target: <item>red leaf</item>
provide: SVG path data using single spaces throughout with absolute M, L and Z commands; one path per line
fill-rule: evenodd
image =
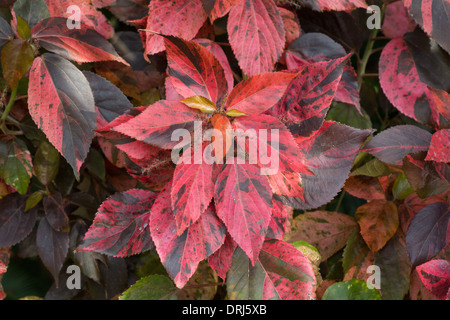
M 312 32 L 303 35 L 294 41 L 286 52 L 286 61 L 288 70 L 297 69 L 309 64 L 324 61 L 328 61 L 344 57 L 347 55 L 345 49 L 339 44 L 324 34 Z M 335 94 L 334 100 L 355 105 L 359 112 L 361 108 L 359 101 L 360 100 L 356 74 L 353 68 L 349 64 L 345 64 L 342 76 Z
M 443 248 L 450 243 L 450 207 L 448 203 L 442 202 L 436 202 L 421 209 L 412 219 L 407 230 L 405 240 L 413 268 L 433 258 Z
M 229 235 L 226 235 L 224 244 L 208 258 L 208 263 L 217 274 L 220 277 L 224 280 L 226 279 L 226 275 L 231 266 L 233 253 L 237 246 L 236 244 Z
M 151 234 L 157 251 L 162 263 L 178 288 L 182 288 L 196 271 L 199 262 L 210 256 L 222 246 L 225 240 L 226 231 L 222 223 L 216 216 L 212 207 L 209 207 L 196 222 L 186 229 L 182 235 L 177 235 L 177 229 L 174 215 L 171 209 L 171 186 L 170 182 L 163 191 L 158 196 L 151 210 L 150 223 Z
M 438 113 L 433 97 L 428 89 L 426 84 L 421 81 L 412 55 L 405 41 L 401 38 L 394 38 L 384 48 L 381 55 L 379 65 L 379 73 L 380 83 L 384 93 L 391 103 L 401 112 L 407 116 L 426 124 L 439 124 Z
M 429 87 L 428 87 L 434 100 L 434 101 L 439 112 L 446 120 L 450 121 L 450 95 L 446 91 Z
M 305 160 L 301 153 L 295 140 L 290 132 L 282 122 L 271 116 L 267 115 L 254 115 L 256 116 L 243 117 L 237 118 L 233 123 L 233 128 L 236 132 L 239 147 L 255 159 L 259 167 L 263 170 L 272 188 L 274 194 L 303 197 L 300 173 L 310 173 L 305 164 Z M 255 130 L 256 134 L 248 139 L 240 139 L 238 132 L 242 132 L 244 135 L 251 130 Z M 258 148 L 258 156 L 252 152 Z
M 321 126 L 327 111 L 333 100 L 343 73 L 344 61 L 350 56 L 346 56 L 341 58 L 306 65 L 292 81 L 283 97 L 273 108 L 269 113 L 281 119 L 288 124 L 288 128 L 295 134 L 306 137 L 310 136 L 314 130 L 318 130 Z
M 192 146 L 184 153 L 176 167 L 174 172 L 171 191 L 172 207 L 176 222 L 177 230 L 177 234 L 180 235 L 191 225 L 196 222 L 208 207 L 214 195 L 213 165 L 209 164 L 204 160 L 197 164 L 194 160 L 195 157 Z
M 76 15 L 74 16 L 72 11 L 67 9 L 73 5 L 77 6 L 80 10 L 80 14 L 81 22 L 91 27 L 104 37 L 108 38 L 112 37 L 114 33 L 114 29 L 109 23 L 104 15 L 93 6 L 90 1 L 80 0 L 45 0 L 51 17 L 64 17 L 66 21 L 68 17 L 75 20 Z
M 287 47 L 295 40 L 301 35 L 302 31 L 300 27 L 299 19 L 298 18 L 295 12 L 289 10 L 282 7 L 278 7 L 278 10 L 283 20 L 284 30 L 285 28 L 286 41 L 285 46 Z
M 266 73 L 254 76 L 237 84 L 229 96 L 226 103 L 226 111 L 236 110 L 242 112 L 248 115 L 254 115 L 262 113 L 271 108 L 274 104 L 278 102 L 285 92 L 289 84 L 296 74 L 283 72 L 277 72 L 273 73 Z
M 368 142 L 363 151 L 370 153 L 380 160 L 389 164 L 398 165 L 402 165 L 402 159 L 407 155 L 411 153 L 416 153 L 422 151 L 427 151 L 429 147 L 431 138 L 431 134 L 427 131 L 416 126 L 410 125 L 397 125 L 381 132 Z
M 168 72 L 171 77 L 171 81 L 174 88 L 182 97 L 187 98 L 195 96 L 201 96 L 208 99 L 220 107 L 225 101 L 228 90 L 224 70 L 219 62 L 212 53 L 203 46 L 194 42 L 189 42 L 173 37 L 166 37 L 164 41 L 167 50 L 168 68 Z
M 209 14 L 212 22 L 215 20 L 224 16 L 230 11 L 232 7 L 236 5 L 241 0 L 213 0 L 210 2 L 214 2 L 214 4 Z
M 450 129 L 443 129 L 434 133 L 431 138 L 431 141 L 427 156 L 425 159 L 427 161 L 434 161 L 447 163 L 450 162 Z
M 414 19 L 430 37 L 434 38 L 438 44 L 442 46 L 449 54 L 450 52 L 450 41 L 448 35 L 448 31 L 450 28 L 450 24 L 449 15 L 450 5 L 448 1 L 442 0 L 403 0 L 404 5 L 408 10 L 410 14 Z
M 164 38 L 156 33 L 169 36 L 173 36 L 187 40 L 192 40 L 200 29 L 207 18 L 207 16 L 202 4 L 202 0 L 155 0 L 150 2 L 146 30 L 146 54 L 152 55 L 160 52 L 164 50 Z
M 72 167 L 76 176 L 87 155 L 96 127 L 96 114 L 94 98 L 88 82 L 80 70 L 65 59 L 50 53 L 46 53 L 36 58 L 30 71 L 30 77 L 28 93 L 28 104 L 30 115 L 38 126 L 46 135 L 48 139 L 52 144 L 64 157 Z
M 117 257 L 125 257 L 143 252 L 151 249 L 153 245 L 148 226 L 150 214 L 150 210 L 156 197 L 153 192 L 139 189 L 132 189 L 125 192 L 116 193 L 103 202 L 98 211 L 95 217 L 92 225 L 87 232 L 83 241 L 78 248 L 80 250 L 93 251 Z
M 310 261 L 298 250 L 293 246 L 283 241 L 275 240 L 265 241 L 256 263 L 252 263 L 242 250 L 238 249 L 234 252 L 232 265 L 227 275 L 227 292 L 230 299 L 237 300 L 310 300 L 315 298 L 316 280 L 313 268 Z
M 233 72 L 227 57 L 224 51 L 219 44 L 215 42 L 208 39 L 194 39 L 193 41 L 201 45 L 211 52 L 219 62 L 222 67 L 224 71 L 225 77 L 227 81 L 228 92 L 231 92 L 234 86 L 234 79 Z
M 227 28 L 229 36 L 229 41 L 241 68 L 246 75 L 253 76 L 262 73 L 273 71 L 275 64 L 282 54 L 285 44 L 285 31 L 283 27 L 283 21 L 273 0 L 241 0 L 238 4 L 232 7 L 229 13 Z
M 191 132 L 194 128 L 194 121 L 201 120 L 199 111 L 188 107 L 181 102 L 176 101 L 161 100 L 149 106 L 141 113 L 127 121 L 114 127 L 113 130 L 134 138 L 137 140 L 166 149 L 170 149 L 177 145 L 179 141 L 172 141 L 172 135 L 176 129 L 185 129 Z
M 450 289 L 450 262 L 445 260 L 432 260 L 417 267 L 418 274 L 422 282 L 429 291 L 435 296 L 441 300 L 445 300 L 448 299 L 448 293 Z
M 401 37 L 406 33 L 414 31 L 415 27 L 417 26 L 408 12 L 407 8 L 403 4 L 401 0 L 396 2 L 390 3 L 386 6 L 385 10 L 385 14 L 382 27 L 383 34 L 388 37 L 392 38 Z
M 284 236 L 290 231 L 290 222 L 292 218 L 293 212 L 293 208 L 289 206 L 285 205 L 279 200 L 273 198 L 272 201 L 273 205 L 273 209 L 271 218 L 266 235 L 266 238 L 281 240 L 283 240 Z
M 47 221 L 52 228 L 58 231 L 66 231 L 69 226 L 69 220 L 65 210 L 62 195 L 59 191 L 44 197 L 43 201 L 43 205 L 46 216 Z
M 80 29 L 69 29 L 67 26 L 67 18 L 58 17 L 56 18 L 48 18 L 36 24 L 32 31 L 32 37 L 38 40 L 39 45 L 50 51 L 58 54 L 68 59 L 82 63 L 87 62 L 104 61 L 111 60 L 120 62 L 129 65 L 126 61 L 118 55 L 113 46 L 103 37 L 93 29 L 80 22 Z
M 357 8 L 367 8 L 368 6 L 364 0 L 307 0 L 298 0 L 299 4 L 304 5 L 310 7 L 315 10 L 322 11 L 332 11 L 330 10 L 339 11 L 351 11 Z
M 222 219 L 234 241 L 244 250 L 254 264 L 259 254 L 272 213 L 272 192 L 269 184 L 265 176 L 262 176 L 258 167 L 250 164 L 226 164 L 218 175 L 215 186 L 215 202 L 217 210 L 217 215 Z

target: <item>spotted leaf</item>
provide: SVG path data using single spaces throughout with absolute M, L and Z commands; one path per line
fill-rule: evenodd
M 223 165 L 221 172 L 218 174 L 215 186 L 215 203 L 217 210 L 217 214 L 224 223 L 233 239 L 244 251 L 249 257 L 254 265 L 264 240 L 272 213 L 272 192 L 266 177 L 261 174 L 260 170 L 257 166 L 247 163 L 243 164 L 236 163 Z M 237 163 L 237 158 L 233 160 Z
M 225 240 L 226 230 L 221 221 L 217 217 L 211 205 L 196 222 L 191 225 L 180 235 L 177 234 L 177 228 L 175 218 L 171 208 L 171 187 L 170 182 L 158 196 L 152 208 L 152 212 L 150 218 L 150 228 L 152 237 L 157 251 L 162 263 L 178 288 L 182 288 L 196 271 L 198 264 L 218 250 L 223 244 Z
M 273 71 L 275 64 L 282 54 L 285 44 L 285 31 L 283 27 L 283 21 L 274 1 L 270 0 L 241 0 L 238 4 L 232 7 L 229 13 L 227 28 L 230 43 L 241 68 L 246 75 L 253 76 L 261 73 Z
M 228 295 L 231 300 L 310 300 L 315 299 L 315 293 L 316 279 L 311 262 L 298 250 L 294 246 L 283 241 L 275 240 L 265 241 L 256 263 L 252 263 L 245 253 L 239 248 L 235 250 L 231 267 L 227 274 L 227 291 Z
M 436 260 L 432 260 L 421 265 L 417 267 L 418 274 L 422 282 L 429 291 L 435 296 L 441 300 L 446 300 L 450 291 L 450 262 L 442 259 L 438 259 Z
M 145 52 L 150 55 L 158 53 L 165 49 L 164 38 L 160 35 L 175 36 L 187 40 L 192 40 L 200 29 L 207 18 L 207 15 L 203 7 L 201 0 L 169 0 L 155 0 L 150 2 L 147 22 L 146 27 L 146 33 Z
M 450 129 L 442 129 L 433 134 L 431 138 L 431 141 L 427 156 L 425 160 L 429 161 L 429 160 L 446 163 L 450 162 Z
M 116 193 L 103 202 L 97 212 L 92 225 L 86 233 L 83 241 L 78 248 L 80 250 L 89 251 L 93 251 L 117 257 L 125 257 L 143 252 L 149 250 L 153 247 L 153 242 L 150 233 L 149 226 L 150 210 L 156 197 L 153 192 L 139 189 L 132 189 L 125 192 Z
M 219 106 L 224 103 L 228 92 L 228 86 L 224 71 L 220 62 L 215 58 L 214 54 L 203 46 L 194 42 L 188 42 L 178 38 L 170 37 L 165 37 L 164 43 L 167 51 L 168 67 L 168 73 L 171 77 L 171 81 L 174 88 L 178 94 L 185 98 L 189 98 L 195 96 L 200 96 L 206 98 Z

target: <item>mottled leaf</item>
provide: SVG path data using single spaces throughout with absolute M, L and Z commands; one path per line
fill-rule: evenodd
M 430 146 L 427 154 L 426 161 L 434 161 L 447 163 L 450 162 L 450 129 L 443 129 L 436 132 L 432 135 L 431 140 Z
M 446 91 L 429 87 L 428 87 L 434 100 L 434 101 L 439 112 L 446 120 L 450 121 L 450 95 Z
M 176 222 L 177 232 L 179 236 L 191 225 L 196 222 L 208 207 L 214 195 L 214 188 L 213 165 L 203 160 L 200 164 L 195 162 L 195 149 L 191 148 L 184 153 L 176 167 L 173 176 L 171 191 L 172 207 Z
M 234 300 L 310 300 L 315 299 L 315 293 L 316 279 L 311 262 L 298 250 L 294 246 L 283 241 L 275 240 L 270 240 L 265 242 L 256 263 L 252 263 L 245 253 L 239 247 L 234 253 L 231 267 L 227 274 L 227 291 L 229 299 Z
M 80 14 L 79 19 L 80 17 L 81 22 L 94 29 L 105 38 L 111 38 L 114 33 L 114 29 L 103 14 L 99 11 L 92 5 L 91 1 L 79 0 L 45 0 L 51 17 L 60 17 L 69 18 L 76 20 L 78 13 Z M 68 10 L 69 7 L 74 5 L 79 8 L 79 12 L 72 7 L 71 10 Z
M 153 247 L 153 243 L 148 225 L 149 224 L 150 210 L 155 199 L 155 195 L 153 192 L 139 189 L 132 189 L 125 192 L 116 193 L 103 202 L 96 214 L 92 225 L 86 234 L 82 244 L 77 249 L 82 250 L 93 251 L 117 257 L 124 257 L 141 253 L 150 249 Z
M 167 53 L 168 65 L 168 73 L 171 77 L 171 82 L 175 89 L 182 97 L 187 98 L 195 96 L 201 96 L 220 106 L 224 103 L 228 90 L 224 70 L 219 62 L 211 52 L 203 46 L 194 42 L 189 42 L 173 37 L 166 37 L 164 41 Z
M 450 216 L 450 208 L 449 204 L 442 202 L 436 202 L 425 207 L 418 212 L 412 219 L 406 233 L 406 243 L 413 268 L 431 259 L 443 248 L 450 242 L 449 230 Z
M 46 186 L 50 184 L 54 179 L 57 175 L 59 170 L 60 156 L 59 152 L 49 143 L 47 141 L 43 141 L 39 146 L 35 154 L 33 161 L 34 173 L 36 177 L 42 184 Z
M 285 31 L 283 27 L 283 20 L 273 0 L 241 0 L 239 3 L 232 7 L 229 13 L 227 28 L 230 44 L 242 70 L 247 76 L 253 76 L 261 73 L 273 71 L 275 64 L 281 55 L 285 45 Z
M 354 219 L 348 215 L 336 212 L 322 211 L 314 211 L 299 215 L 293 220 L 291 232 L 286 235 L 284 239 L 289 242 L 300 241 L 306 241 L 318 249 L 323 261 L 326 260 L 345 246 L 346 242 L 357 225 Z
M 201 0 L 190 0 L 186 1 L 182 0 L 155 0 L 150 2 L 146 30 L 146 54 L 155 54 L 164 50 L 164 38 L 160 34 L 168 36 L 173 36 L 187 40 L 192 40 L 200 29 L 207 18 L 207 15 L 203 7 Z
M 328 61 L 344 57 L 348 54 L 343 47 L 325 34 L 321 33 L 311 32 L 303 35 L 296 39 L 290 46 L 286 52 L 286 63 L 289 70 L 297 69 L 309 64 L 324 61 Z M 345 64 L 342 72 L 342 76 L 338 82 L 339 83 L 335 93 L 334 100 L 346 103 L 352 104 L 361 112 L 360 100 L 356 74 L 354 70 L 349 64 Z
M 407 155 L 411 153 L 416 153 L 422 151 L 427 151 L 429 147 L 432 135 L 427 131 L 416 126 L 412 125 L 398 125 L 385 130 L 376 135 L 376 136 L 367 143 L 363 150 L 373 155 L 383 162 L 394 165 L 402 165 L 402 159 Z
M 416 28 L 416 24 L 412 18 L 409 14 L 407 8 L 403 5 L 402 1 L 398 1 L 387 4 L 385 9 L 383 22 L 382 29 L 384 35 L 390 38 L 402 37 L 405 33 L 411 32 Z
M 71 166 L 76 176 L 87 155 L 94 133 L 93 131 L 96 127 L 96 118 L 94 98 L 88 82 L 82 73 L 75 66 L 65 59 L 53 54 L 46 53 L 34 60 L 30 73 L 30 79 L 28 93 L 28 104 L 30 114 L 37 125 L 46 135 L 48 139 L 53 145 L 64 157 Z
M 143 112 L 130 120 L 119 125 L 113 128 L 113 130 L 149 144 L 157 146 L 161 148 L 170 149 L 177 145 L 178 141 L 172 140 L 172 135 L 176 129 L 181 129 L 193 131 L 196 120 L 201 120 L 199 111 L 188 107 L 184 103 L 177 101 L 161 100 L 146 108 Z
M 408 10 L 410 14 L 426 33 L 437 41 L 446 51 L 450 53 L 450 42 L 447 33 L 450 28 L 450 21 L 448 12 L 450 11 L 450 2 L 443 0 L 425 0 L 421 1 L 417 0 L 403 0 L 403 3 Z
M 346 181 L 344 186 L 344 190 L 353 196 L 363 199 L 368 200 L 382 200 L 386 199 L 386 192 L 389 186 L 389 182 L 387 177 L 379 177 L 379 178 L 367 176 L 350 176 Z
M 29 70 L 32 64 L 34 59 L 34 55 L 33 50 L 29 43 L 20 39 L 14 39 L 6 44 L 1 51 L 1 62 L 4 76 L 10 88 L 14 89 L 17 85 L 19 81 Z
M 39 45 L 46 49 L 62 56 L 68 59 L 76 61 L 81 63 L 85 62 L 106 61 L 110 60 L 128 64 L 124 59 L 120 57 L 112 45 L 102 36 L 98 32 L 84 24 L 80 23 L 80 28 L 68 29 L 66 18 L 56 17 L 43 20 L 36 25 L 32 31 L 32 37 L 38 41 Z
M 394 202 L 383 200 L 373 200 L 357 208 L 355 215 L 355 218 L 359 225 L 361 234 L 371 251 L 376 252 L 383 248 L 389 239 L 393 237 L 397 230 L 399 225 L 399 220 L 397 207 Z
M 435 296 L 441 300 L 448 300 L 448 293 L 450 289 L 450 263 L 449 261 L 437 259 L 438 260 L 432 260 L 418 266 L 417 269 L 420 278 L 422 282 L 429 291 Z
M 33 171 L 33 167 L 32 158 L 27 146 L 23 141 L 17 138 L 15 138 L 8 140 L 0 140 L 0 177 L 9 185 L 15 189 L 21 194 L 23 195 L 27 193 Z
M 225 240 L 226 232 L 225 228 L 214 212 L 213 208 L 210 206 L 195 223 L 188 228 L 178 237 L 175 217 L 171 209 L 171 187 L 169 183 L 158 196 L 152 208 L 152 212 L 150 218 L 150 228 L 152 237 L 157 251 L 162 263 L 178 288 L 183 288 L 188 281 L 195 272 L 199 263 L 200 262 L 210 256 L 222 246 Z
M 332 10 L 337 11 L 351 11 L 357 8 L 365 8 L 368 6 L 364 0 L 337 0 L 339 1 L 333 0 L 298 0 L 297 2 L 302 5 L 309 7 L 315 10 L 322 11 L 328 11 Z
M 217 214 L 223 221 L 233 239 L 244 251 L 249 257 L 253 264 L 256 262 L 263 243 L 272 212 L 272 192 L 266 177 L 261 174 L 260 170 L 257 166 L 250 164 L 240 164 L 237 163 L 224 165 L 216 180 L 214 201 L 217 209 Z
M 398 37 L 390 41 L 384 48 L 381 55 L 379 65 L 379 73 L 380 83 L 384 93 L 391 103 L 401 112 L 407 116 L 426 124 L 435 124 L 438 120 L 438 115 L 435 103 L 425 83 L 420 80 L 416 65 L 412 55 L 406 43 L 403 38 Z
M 305 139 L 301 136 L 294 135 L 300 148 L 305 155 L 305 164 L 313 174 L 302 174 L 303 191 L 304 199 L 296 197 L 279 197 L 284 203 L 298 209 L 309 209 L 316 208 L 332 200 L 344 185 L 345 181 L 348 177 L 356 156 L 365 140 L 371 132 L 370 130 L 362 130 L 356 129 L 334 122 L 326 121 L 321 128 L 310 137 Z
M 278 102 L 285 92 L 289 84 L 296 74 L 295 73 L 277 72 L 275 73 L 266 73 L 254 76 L 243 81 L 236 85 L 228 98 L 226 104 L 226 110 L 230 111 L 235 110 L 248 115 L 254 115 L 262 113 L 274 106 Z

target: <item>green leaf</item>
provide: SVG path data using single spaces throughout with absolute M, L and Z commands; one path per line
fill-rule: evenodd
M 362 175 L 366 176 L 375 177 L 385 176 L 391 173 L 391 171 L 389 167 L 384 163 L 378 159 L 374 158 L 355 170 L 351 173 L 351 176 L 358 175 Z
M 332 107 L 327 114 L 326 120 L 333 120 L 352 127 L 362 129 L 372 129 L 372 124 L 369 115 L 361 108 L 362 116 L 359 112 L 353 105 L 343 103 L 339 103 Z
M 60 154 L 49 142 L 43 141 L 40 145 L 35 155 L 33 163 L 35 175 L 42 184 L 46 186 L 51 183 L 58 173 L 59 168 Z
M 33 50 L 28 42 L 26 42 L 21 39 L 14 39 L 5 45 L 1 52 L 1 63 L 3 70 L 3 74 L 7 82 L 11 89 L 15 88 L 22 77 L 29 71 L 32 64 L 34 60 L 34 55 Z
M 146 277 L 139 280 L 127 290 L 119 297 L 119 300 L 177 300 L 176 293 L 177 289 L 172 281 L 168 277 L 160 275 L 152 275 L 147 277 Z
M 407 179 L 405 174 L 401 173 L 402 174 L 399 174 L 394 183 L 392 191 L 393 195 L 396 200 L 403 200 L 408 196 L 413 193 L 414 193 L 414 191 L 409 183 L 408 179 Z
M 29 185 L 33 170 L 31 155 L 25 143 L 21 140 L 15 138 L 7 141 L 0 141 L 0 177 L 4 179 L 6 183 L 16 189 L 22 195 L 26 194 Z
M 31 36 L 31 30 L 29 25 L 26 20 L 21 17 L 22 16 L 17 16 L 17 32 L 21 39 L 25 40 L 30 38 Z
M 46 191 L 40 190 L 33 193 L 27 198 L 25 207 L 24 211 L 26 212 L 31 209 L 35 207 L 42 199 Z
M 321 300 L 381 300 L 381 296 L 379 292 L 375 289 L 369 289 L 365 281 L 353 279 L 355 280 L 352 280 L 341 282 L 336 283 L 327 288 Z
M 195 109 L 197 109 L 204 113 L 212 113 L 216 111 L 216 107 L 214 103 L 208 99 L 200 96 L 193 96 L 180 101 L 189 107 Z

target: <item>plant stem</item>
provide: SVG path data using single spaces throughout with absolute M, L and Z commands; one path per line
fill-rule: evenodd
M 0 128 L 4 133 L 5 131 L 5 121 L 15 102 L 15 98 L 17 93 L 18 87 L 17 85 L 12 91 L 11 94 L 9 101 L 0 119 Z
M 373 28 L 369 36 L 365 50 L 363 55 L 360 61 L 360 64 L 358 70 L 358 77 L 357 77 L 359 92 L 361 89 L 362 85 L 363 77 L 366 72 L 366 68 L 370 57 L 373 53 L 378 51 L 377 49 L 373 50 L 373 47 L 376 40 L 379 39 L 377 36 L 379 30 L 377 28 Z M 381 15 L 380 19 L 383 20 L 384 14 L 385 5 L 383 3 L 383 6 L 381 10 Z

